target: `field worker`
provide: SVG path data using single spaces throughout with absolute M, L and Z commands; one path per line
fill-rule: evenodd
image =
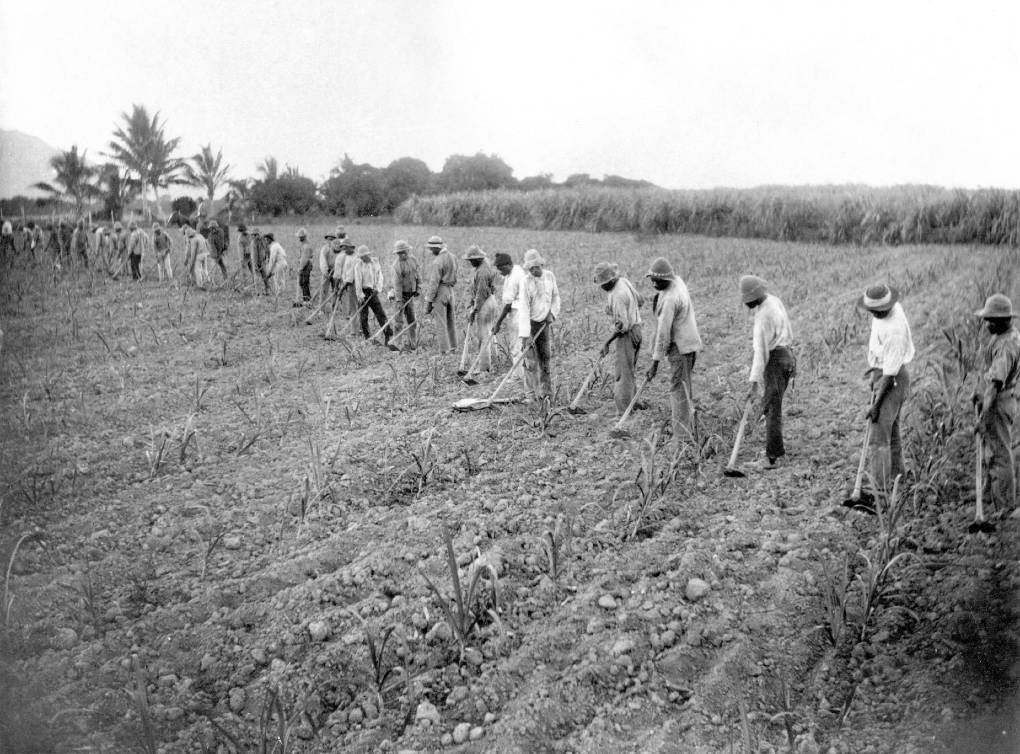
M 210 281 L 208 263 L 210 255 L 206 239 L 202 236 L 192 226 L 185 226 L 186 248 L 186 259 L 185 263 L 189 272 L 189 277 L 192 282 L 203 289 L 207 287 Z
M 635 394 L 635 368 L 642 341 L 641 318 L 639 308 L 643 303 L 643 299 L 628 279 L 619 277 L 618 265 L 611 263 L 599 263 L 594 270 L 594 282 L 608 294 L 606 311 L 613 323 L 615 334 L 616 361 L 615 366 L 614 399 L 618 414 L 623 414 Z M 602 347 L 601 356 L 607 355 L 609 344 Z
M 325 242 L 319 249 L 319 269 L 321 277 L 320 286 L 320 298 L 325 301 L 336 287 L 336 281 L 331 277 L 336 257 L 340 250 L 340 242 L 332 232 L 324 235 Z
M 247 269 L 254 279 L 254 270 L 252 260 L 252 239 L 245 224 L 240 224 L 237 226 L 238 236 L 238 248 L 242 269 Z
M 172 251 L 172 241 L 169 235 L 158 222 L 154 222 L 152 226 L 153 235 L 152 240 L 156 261 L 156 267 L 159 281 L 162 282 L 165 276 L 167 280 L 173 280 L 173 275 L 171 266 L 170 255 Z
M 673 441 L 677 446 L 682 440 L 693 438 L 692 413 L 692 389 L 691 374 L 695 364 L 696 356 L 702 345 L 692 304 L 686 284 L 675 272 L 668 260 L 660 257 L 653 261 L 647 276 L 657 292 L 653 308 L 658 321 L 652 348 L 652 361 L 646 376 L 647 381 L 653 380 L 657 373 L 660 361 L 665 357 L 669 360 L 672 370 L 669 399 L 671 411 Z
M 266 232 L 263 237 L 269 244 L 269 253 L 265 268 L 267 280 L 272 284 L 274 294 L 278 296 L 286 287 L 289 275 L 289 268 L 286 250 L 275 238 L 275 234 L 271 232 Z
M 128 226 L 127 249 L 132 279 L 137 280 L 141 280 L 141 264 L 146 242 L 144 233 L 139 229 L 136 221 L 132 220 Z
M 499 311 L 495 298 L 497 273 L 487 260 L 485 251 L 473 244 L 468 249 L 464 257 L 475 271 L 470 286 L 471 298 L 468 309 L 469 315 L 469 352 L 478 351 L 478 371 L 487 372 L 491 370 L 491 359 L 492 345 L 490 335 L 491 329 Z
M 72 255 L 81 260 L 83 266 L 88 267 L 89 255 L 89 249 L 88 232 L 86 228 L 84 219 L 79 219 L 76 224 L 72 233 L 71 242 L 71 247 Z
M 907 366 L 915 355 L 910 328 L 896 290 L 885 284 L 869 287 L 859 300 L 859 306 L 872 313 L 872 324 L 867 356 L 872 393 L 872 402 L 867 413 L 870 423 L 870 448 L 872 455 L 872 477 L 883 491 L 890 491 L 896 476 L 904 472 L 899 418 L 910 389 L 910 376 Z
M 128 264 L 127 251 L 127 235 L 124 231 L 124 228 L 120 221 L 116 221 L 113 226 L 113 231 L 110 241 L 110 248 L 111 254 L 109 264 L 109 272 L 115 278 L 117 278 L 124 266 Z
M 313 266 L 312 256 L 313 256 L 312 248 L 307 239 L 308 234 L 306 228 L 300 228 L 296 234 L 298 241 L 298 260 L 297 267 L 299 275 L 298 280 L 299 292 L 301 297 L 301 301 L 305 303 L 309 302 L 311 298 L 310 285 L 310 279 Z
M 358 306 L 361 328 L 366 341 L 370 336 L 368 321 L 369 309 L 374 314 L 379 326 L 383 328 L 384 334 L 384 342 L 388 345 L 392 332 L 385 311 L 379 298 L 379 292 L 384 288 L 384 279 L 380 262 L 372 256 L 368 246 L 362 245 L 357 248 L 356 256 L 359 261 L 354 265 L 354 279 L 353 286 Z
M 14 229 L 10 220 L 4 220 L 0 228 L 0 259 L 13 259 L 16 251 L 14 241 Z
M 59 259 L 60 251 L 58 235 L 52 222 L 48 222 L 46 227 L 47 235 L 46 241 L 43 252 L 52 254 L 55 262 Z
M 988 452 L 988 480 L 992 501 L 1003 510 L 1014 507 L 1017 499 L 1012 427 L 1016 420 L 1018 401 L 1018 384 L 1020 380 L 1020 334 L 1012 321 L 1019 315 L 1014 313 L 1011 300 L 1003 294 L 993 294 L 976 314 L 984 320 L 991 337 L 984 354 L 988 368 L 984 376 L 987 384 L 982 395 L 976 396 L 979 413 L 976 428 Z
M 551 401 L 552 396 L 551 362 L 552 324 L 559 315 L 561 304 L 558 288 L 554 274 L 544 268 L 545 262 L 537 250 L 530 249 L 525 253 L 523 266 L 528 274 L 521 287 L 518 317 L 518 334 L 522 349 L 527 348 L 525 355 L 525 374 L 529 389 L 537 400 Z
M 776 469 L 785 453 L 782 428 L 782 400 L 789 382 L 795 376 L 796 362 L 792 349 L 792 329 L 785 307 L 779 298 L 767 292 L 766 282 L 758 276 L 746 275 L 740 278 L 739 285 L 742 302 L 754 312 L 752 339 L 753 354 L 749 378 L 750 385 L 747 400 L 752 401 L 760 397 L 760 409 L 755 415 L 764 414 L 766 418 L 765 457 L 758 465 L 762 470 Z
M 338 252 L 334 260 L 332 275 L 334 282 L 335 295 L 337 299 L 340 313 L 349 317 L 354 315 L 357 309 L 357 297 L 354 292 L 354 270 L 358 262 L 355 252 L 356 247 L 354 243 L 348 239 L 338 237 Z
M 511 256 L 505 253 L 496 253 L 494 260 L 494 266 L 503 279 L 500 298 L 503 306 L 498 318 L 492 329 L 494 335 L 498 334 L 505 319 L 509 321 L 508 329 L 510 336 L 508 347 L 512 363 L 516 363 L 521 353 L 521 341 L 518 335 L 518 314 L 520 306 L 520 293 L 523 282 L 527 279 L 527 274 L 523 267 L 513 264 Z M 513 378 L 525 383 L 525 375 L 523 365 L 518 365 L 514 371 Z
M 209 221 L 206 236 L 212 257 L 222 273 L 225 280 L 229 276 L 223 259 L 227 251 L 227 243 L 224 229 L 220 227 L 217 221 L 213 219 Z
M 63 219 L 59 221 L 57 233 L 61 256 L 66 259 L 70 257 L 72 244 L 71 244 L 73 232 L 71 226 Z
M 389 301 L 396 301 L 398 308 L 394 316 L 395 328 L 398 332 L 404 329 L 405 317 L 408 327 L 408 346 L 413 349 L 417 340 L 417 328 L 414 298 L 419 296 L 420 280 L 419 265 L 417 259 L 410 254 L 410 247 L 407 241 L 399 240 L 394 245 L 395 260 L 392 265 L 392 285 L 388 293 Z
M 267 266 L 269 261 L 270 251 L 270 243 L 257 228 L 252 230 L 252 251 L 256 274 L 263 284 L 263 293 L 267 296 L 270 292 L 270 279 L 267 272 Z
M 41 250 L 42 246 L 42 228 L 41 224 L 30 220 L 28 227 L 30 231 L 29 240 L 29 249 L 34 258 L 37 250 Z
M 451 353 L 457 349 L 457 343 L 454 314 L 455 302 L 453 290 L 457 282 L 456 265 L 454 259 L 439 236 L 431 236 L 425 244 L 433 256 L 428 268 L 425 294 L 426 314 L 436 313 L 438 346 L 441 354 Z

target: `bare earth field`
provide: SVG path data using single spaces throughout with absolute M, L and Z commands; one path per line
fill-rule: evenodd
M 1019 299 L 1017 251 L 956 246 L 852 248 L 704 238 L 439 228 L 458 258 L 470 242 L 515 256 L 538 247 L 558 277 L 564 307 L 554 335 L 555 410 L 521 404 L 468 413 L 451 412 L 455 399 L 487 396 L 508 360 L 501 354 L 495 376 L 470 389 L 457 379 L 457 356 L 436 357 L 431 322 L 418 352 L 393 353 L 356 335 L 326 342 L 322 316 L 306 327 L 292 290 L 278 300 L 232 284 L 208 292 L 157 282 L 150 257 L 143 283 L 20 263 L 1 272 L 0 324 L 5 332 L 0 378 L 0 564 L 6 571 L 0 642 L 0 752 L 344 752 L 453 750 L 479 752 L 1016 752 L 1019 518 L 993 509 L 994 534 L 968 534 L 974 499 L 973 441 L 968 413 L 980 327 L 971 315 L 994 286 Z M 646 293 L 643 271 L 659 254 L 669 258 L 689 284 L 705 345 L 693 373 L 700 442 L 669 458 L 667 373 L 651 384 L 648 410 L 633 414 L 629 437 L 615 438 L 610 358 L 578 416 L 563 412 L 610 328 L 590 272 L 598 260 L 613 260 Z M 901 287 L 918 349 L 914 394 L 904 417 L 909 477 L 879 518 L 842 508 L 856 470 L 868 393 L 862 377 L 869 321 L 853 305 L 864 286 L 882 280 Z M 739 479 L 722 477 L 745 394 L 751 323 L 736 294 L 737 278 L 754 271 L 770 281 L 792 316 L 800 372 L 786 403 L 787 467 Z M 403 237 L 420 249 L 432 228 L 358 225 L 347 231 L 389 261 L 393 241 Z M 450 532 L 462 599 L 455 600 L 444 530 Z M 745 440 L 744 461 L 762 446 L 761 424 Z M 293 226 L 274 227 L 295 262 Z M 310 228 L 317 246 L 326 226 Z

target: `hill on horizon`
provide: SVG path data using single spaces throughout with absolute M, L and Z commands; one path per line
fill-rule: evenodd
M 35 183 L 52 180 L 53 174 L 48 161 L 60 151 L 39 138 L 16 130 L 8 130 L 0 129 L 0 198 L 8 198 L 20 195 L 32 197 L 44 196 L 45 192 L 30 187 Z

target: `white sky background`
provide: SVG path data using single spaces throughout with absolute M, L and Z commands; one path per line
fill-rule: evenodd
M 181 136 L 184 155 L 210 141 L 234 167 L 234 177 L 250 176 L 266 155 L 298 167 L 311 178 L 322 179 L 344 154 L 380 167 L 401 156 L 418 157 L 438 172 L 450 154 L 499 154 L 519 177 L 552 172 L 556 181 L 576 172 L 643 178 L 669 188 L 835 183 L 930 183 L 949 186 L 1020 187 L 1020 2 L 823 2 L 737 2 L 400 0 L 324 1 L 314 0 L 75 2 L 0 0 L 0 127 L 32 133 L 61 150 L 77 144 L 98 160 L 121 114 L 137 102 L 164 115 L 169 136 Z

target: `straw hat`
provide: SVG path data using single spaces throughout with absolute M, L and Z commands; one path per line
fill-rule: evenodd
M 308 234 L 306 229 L 302 227 L 296 233 L 297 239 L 306 239 Z
M 747 304 L 762 298 L 767 294 L 765 281 L 759 277 L 752 275 L 743 275 L 739 281 L 742 303 Z
M 370 256 L 371 252 L 367 245 L 359 245 L 356 250 L 356 255 L 361 258 L 364 258 Z
M 600 286 L 619 279 L 618 265 L 614 263 L 609 263 L 603 262 L 596 265 L 594 272 L 594 283 Z
M 535 266 L 544 266 L 545 261 L 536 249 L 530 249 L 525 252 L 523 266 L 525 269 L 529 269 Z
M 1005 294 L 997 293 L 988 297 L 983 308 L 975 312 L 975 315 L 987 319 L 1014 318 L 1020 315 L 1014 314 L 1011 301 Z
M 267 232 L 263 234 L 263 237 L 270 241 L 275 241 L 275 236 L 273 232 Z
M 345 238 L 346 236 L 345 226 L 341 225 L 337 225 L 335 231 L 336 237 L 341 238 Z
M 393 253 L 399 254 L 402 253 L 406 253 L 410 251 L 410 246 L 406 240 L 398 240 L 394 245 Z
M 653 261 L 648 273 L 646 273 L 646 277 L 661 279 L 668 279 L 675 276 L 674 270 L 669 261 L 664 258 L 660 257 Z
M 487 257 L 486 253 L 481 248 L 476 245 L 473 245 L 468 248 L 464 258 L 465 260 L 478 259 L 486 259 Z
M 351 241 L 345 237 L 338 237 L 339 244 L 340 248 L 345 249 L 355 249 L 356 245 Z
M 433 235 L 429 238 L 426 244 L 427 248 L 441 248 L 445 245 L 441 238 L 441 237 Z
M 884 284 L 879 284 L 868 288 L 858 301 L 858 306 L 873 312 L 888 312 L 899 299 L 899 294 L 898 290 L 889 286 Z

